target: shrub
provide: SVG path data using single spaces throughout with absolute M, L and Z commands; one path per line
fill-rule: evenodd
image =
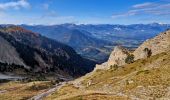
M 114 64 L 115 65 L 111 65 L 110 68 L 110 69 L 117 70 L 118 69 L 118 65 Z
M 139 71 L 135 74 L 138 75 L 142 73 L 147 74 L 151 73 L 150 72 L 149 70 L 142 70 L 140 71 Z
M 134 62 L 134 56 L 135 55 L 131 54 L 130 55 L 129 54 L 125 60 L 125 63 L 129 64 Z
M 147 57 L 150 57 L 152 55 L 152 51 L 148 48 L 145 48 L 144 51 L 145 52 L 147 53 Z

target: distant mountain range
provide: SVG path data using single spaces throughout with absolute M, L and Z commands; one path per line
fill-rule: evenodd
M 66 44 L 74 48 L 77 52 L 78 53 L 85 57 L 89 59 L 91 59 L 99 63 L 104 62 L 107 60 L 112 50 L 115 45 L 121 45 L 128 48 L 132 48 L 132 49 L 136 48 L 145 40 L 153 37 L 159 33 L 166 30 L 166 29 L 170 28 L 170 24 L 164 24 L 153 23 L 149 24 L 142 24 L 122 25 L 113 25 L 105 24 L 93 25 L 89 24 L 85 25 L 83 24 L 79 25 L 73 24 L 50 25 L 49 26 L 41 25 L 32 25 L 34 26 L 26 25 L 20 25 L 25 28 L 41 34 L 45 36 L 56 40 Z
M 19 75 L 24 75 L 32 77 L 32 76 L 35 77 L 39 75 L 52 76 L 56 76 L 56 78 L 67 77 L 76 77 L 84 74 L 92 70 L 95 63 L 92 61 L 83 58 L 79 55 L 70 47 L 66 45 L 51 39 L 45 37 L 31 31 L 25 29 L 18 26 L 11 25 L 3 26 L 5 25 L 1 26 L 0 27 L 0 72 L 3 73 L 11 73 Z
M 67 27 L 62 25 L 56 26 L 27 26 L 23 25 L 22 27 L 26 28 L 27 29 L 31 30 L 35 32 L 40 33 L 45 36 L 53 39 L 68 45 L 74 48 L 77 52 L 78 53 L 82 55 L 82 56 L 95 61 L 96 62 L 102 62 L 106 60 L 109 54 L 112 49 L 113 43 L 109 41 L 105 40 L 99 39 L 93 36 L 92 35 L 91 33 L 84 30 L 76 29 L 71 29 Z

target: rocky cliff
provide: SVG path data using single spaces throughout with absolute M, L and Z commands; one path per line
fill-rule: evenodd
M 129 54 L 130 56 L 130 52 L 126 49 L 120 46 L 116 46 L 110 56 L 108 62 L 108 66 L 115 65 L 116 65 L 120 66 L 125 64 L 126 62 L 125 61 L 128 56 Z
M 151 56 L 154 55 L 164 52 L 169 51 L 170 49 L 170 30 L 168 30 L 166 31 L 161 33 L 157 36 L 144 42 L 144 43 L 135 50 L 133 54 L 134 54 L 136 60 L 137 59 L 146 58 Z
M 120 46 L 116 46 L 112 52 L 107 62 L 104 63 L 100 65 L 96 65 L 95 71 L 97 69 L 108 69 L 112 66 L 121 66 L 125 64 L 126 64 L 126 60 L 129 55 L 130 55 L 130 51 Z

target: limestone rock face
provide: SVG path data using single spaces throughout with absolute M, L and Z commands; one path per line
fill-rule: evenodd
M 111 67 L 109 67 L 107 62 L 103 63 L 101 65 L 97 64 L 96 65 L 94 69 L 94 71 L 98 69 L 105 69 L 106 70 L 110 68 Z
M 95 70 L 98 69 L 110 69 L 111 64 L 112 65 L 116 65 L 121 66 L 126 64 L 125 59 L 126 61 L 126 59 L 130 53 L 128 50 L 120 46 L 116 46 L 110 56 L 107 62 L 104 63 L 100 65 L 96 65 Z
M 110 56 L 108 62 L 108 66 L 115 65 L 121 66 L 125 64 L 125 61 L 130 52 L 126 49 L 120 46 L 116 46 Z
M 135 60 L 143 58 L 146 58 L 150 56 L 155 55 L 160 53 L 165 52 L 170 50 L 170 30 L 166 30 L 168 31 L 162 33 L 155 37 L 146 41 L 134 51 Z

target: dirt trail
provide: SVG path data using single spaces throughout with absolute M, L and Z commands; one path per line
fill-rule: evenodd
M 41 100 L 45 97 L 46 97 L 51 94 L 58 90 L 68 82 L 62 82 L 57 84 L 56 84 L 54 88 L 49 89 L 48 91 L 37 95 L 27 100 Z

